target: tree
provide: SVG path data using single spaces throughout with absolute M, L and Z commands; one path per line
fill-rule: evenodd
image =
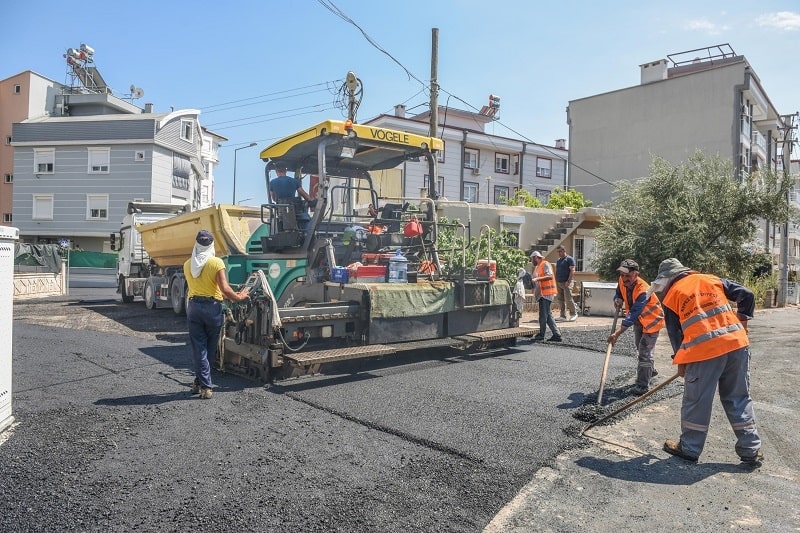
M 653 280 L 662 260 L 673 256 L 690 268 L 739 280 L 744 279 L 763 258 L 751 245 L 759 218 L 778 223 L 786 221 L 789 216 L 787 196 L 792 180 L 772 171 L 759 171 L 742 179 L 736 179 L 730 162 L 717 156 L 706 158 L 699 150 L 685 163 L 675 167 L 660 157 L 654 157 L 650 167 L 650 176 L 637 182 L 619 182 L 607 214 L 596 233 L 598 254 L 592 264 L 603 279 L 617 279 L 616 269 L 623 258 L 633 258 L 639 263 L 642 275 L 647 280 Z
M 543 204 L 540 200 L 525 189 L 520 189 L 507 201 L 507 205 L 514 206 L 522 206 L 532 208 L 563 209 L 569 207 L 577 210 L 584 207 L 588 207 L 592 205 L 591 201 L 584 198 L 583 194 L 575 190 L 566 190 L 556 187 L 550 194 L 547 204 Z

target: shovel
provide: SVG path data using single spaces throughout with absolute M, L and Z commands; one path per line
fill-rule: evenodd
M 663 388 L 680 376 L 677 373 L 672 376 L 657 386 L 630 402 L 619 408 L 611 413 L 584 427 L 579 436 L 581 436 L 589 429 L 617 415 L 623 411 L 639 403 Z
M 600 388 L 599 389 L 597 404 L 600 405 L 602 404 L 602 400 L 610 357 L 613 346 L 613 343 L 608 343 L 607 349 L 601 376 Z M 616 331 L 616 327 L 619 314 L 619 309 L 615 307 L 614 317 L 612 327 L 612 334 Z

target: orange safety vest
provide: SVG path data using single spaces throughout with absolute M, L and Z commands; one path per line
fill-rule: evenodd
M 663 310 L 655 293 L 651 294 L 638 318 L 644 333 L 654 333 L 659 331 L 664 325 L 664 315 Z M 641 294 L 646 292 L 650 287 L 648 283 L 641 278 L 638 278 L 632 292 L 632 297 L 634 302 L 638 299 Z M 618 281 L 619 290 L 627 310 L 629 311 L 634 303 L 628 301 L 628 293 L 627 289 L 624 285 L 621 276 Z
M 550 264 L 551 270 L 551 275 L 546 279 L 539 281 L 539 289 L 542 296 L 555 296 L 557 292 L 556 284 L 554 276 L 555 269 Z M 536 268 L 536 277 L 543 277 L 547 276 L 545 269 L 546 260 L 542 260 Z
M 723 285 L 717 276 L 703 274 L 691 274 L 674 282 L 662 299 L 662 304 L 677 314 L 683 331 L 683 341 L 674 358 L 675 365 L 702 361 L 718 357 L 742 348 L 749 346 L 747 333 L 725 295 Z

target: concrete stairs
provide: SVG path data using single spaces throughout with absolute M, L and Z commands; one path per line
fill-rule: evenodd
M 555 226 L 548 229 L 538 240 L 532 247 L 530 251 L 537 250 L 545 257 L 554 250 L 556 246 L 562 242 L 572 231 L 580 225 L 581 219 L 581 215 L 572 213 L 563 216 Z

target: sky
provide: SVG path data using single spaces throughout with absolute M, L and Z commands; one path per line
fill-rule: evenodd
M 486 132 L 552 146 L 556 139 L 569 139 L 565 111 L 570 101 L 640 84 L 640 65 L 665 58 L 671 54 L 726 44 L 749 61 L 774 106 L 784 115 L 800 110 L 800 1 L 763 0 L 759 2 L 727 0 L 652 2 L 631 1 L 429 0 L 386 1 L 382 0 L 232 0 L 225 2 L 170 0 L 140 0 L 126 3 L 92 0 L 70 3 L 45 0 L 6 2 L 0 10 L 2 16 L 0 80 L 29 69 L 60 83 L 69 83 L 64 53 L 85 43 L 95 49 L 94 64 L 116 96 L 128 99 L 131 84 L 145 92 L 135 104 L 153 103 L 155 113 L 187 108 L 200 109 L 200 124 L 228 139 L 220 150 L 220 164 L 215 171 L 217 203 L 232 203 L 234 174 L 236 202 L 255 206 L 267 200 L 260 151 L 276 140 L 327 119 L 346 119 L 346 110 L 338 106 L 340 87 L 349 70 L 356 74 L 364 89 L 356 120 L 362 123 L 403 103 L 411 114 L 428 110 L 433 28 L 438 28 L 438 61 L 439 105 L 478 111 L 493 93 L 501 98 L 499 118 L 487 126 Z

